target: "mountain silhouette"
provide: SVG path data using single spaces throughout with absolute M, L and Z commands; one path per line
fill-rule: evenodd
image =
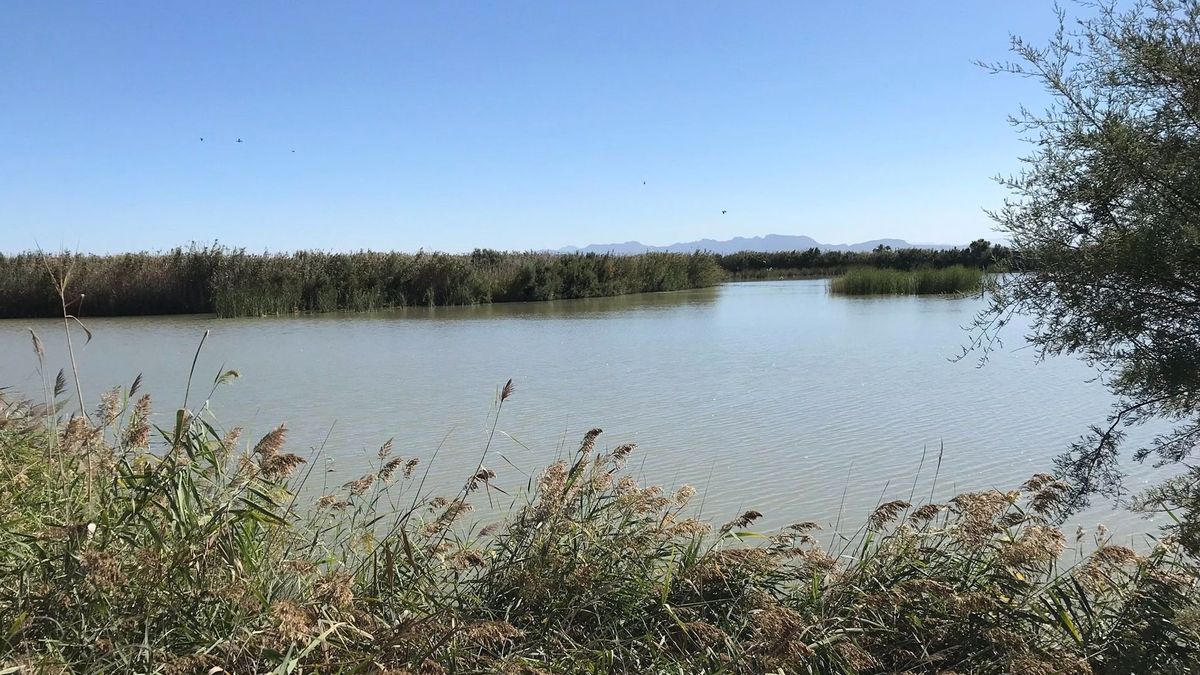
M 942 244 L 913 244 L 901 239 L 886 238 L 847 244 L 823 244 L 808 236 L 769 234 L 765 236 L 748 237 L 736 237 L 726 240 L 703 239 L 695 241 L 675 243 L 663 246 L 654 246 L 635 241 L 607 244 L 593 244 L 583 247 L 565 247 L 558 250 L 564 253 L 611 253 L 624 255 L 651 252 L 683 252 L 706 251 L 722 254 L 734 253 L 742 251 L 769 252 L 804 250 L 812 248 L 835 251 L 870 251 L 881 245 L 895 249 L 908 248 L 948 249 L 955 246 Z

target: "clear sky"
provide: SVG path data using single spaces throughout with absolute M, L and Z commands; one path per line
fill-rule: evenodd
M 63 2 L 0 2 L 0 251 L 65 248 L 99 252 L 160 249 L 198 240 L 261 249 L 529 249 L 637 240 L 652 244 L 771 233 L 806 234 L 829 244 L 893 236 L 916 242 L 957 243 L 995 235 L 982 209 L 997 206 L 1004 194 L 990 176 L 1015 170 L 1022 146 L 1005 118 L 1022 103 L 1038 106 L 1045 96 L 1033 82 L 989 75 L 970 61 L 1006 58 L 1010 32 L 1042 41 L 1055 26 L 1050 3 L 1001 0 L 886 2 L 556 2 Z

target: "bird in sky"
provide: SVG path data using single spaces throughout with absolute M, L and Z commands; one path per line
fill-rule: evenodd
M 721 212 L 723 215 L 727 213 L 727 211 L 726 210 L 722 210 Z
M 199 141 L 204 142 L 204 137 L 200 137 Z
M 237 138 L 236 142 L 238 143 L 242 143 L 243 142 L 241 138 Z

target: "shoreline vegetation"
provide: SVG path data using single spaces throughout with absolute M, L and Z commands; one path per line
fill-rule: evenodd
M 0 318 L 62 317 L 64 307 L 55 286 L 66 281 L 68 309 L 74 316 L 123 316 L 169 314 L 215 314 L 221 317 L 277 315 L 305 312 L 366 311 L 408 306 L 461 305 L 596 297 L 702 288 L 728 280 L 768 279 L 831 276 L 859 267 L 905 270 L 959 266 L 996 270 L 1009 260 L 1009 250 L 980 240 L 963 249 L 941 250 L 905 249 L 856 253 L 816 250 L 775 253 L 708 254 L 658 253 L 627 255 L 521 253 L 478 250 L 470 254 L 364 252 L 352 253 L 305 252 L 257 255 L 218 246 L 179 248 L 163 254 L 139 253 L 98 256 L 92 255 L 26 253 L 0 257 Z
M 840 295 L 862 296 L 877 295 L 954 295 L 980 292 L 984 284 L 985 274 L 984 270 L 956 265 L 942 269 L 922 268 L 910 271 L 863 267 L 853 268 L 846 273 L 832 278 L 829 283 L 830 292 Z
M 71 292 L 67 300 L 83 295 L 82 307 L 70 307 L 76 316 L 111 316 L 157 314 L 215 314 L 222 317 L 277 315 L 302 312 L 367 311 L 406 306 L 468 305 L 495 302 L 550 300 L 678 290 L 715 285 L 722 274 L 711 256 L 657 253 L 640 256 L 563 255 L 477 251 L 468 255 L 359 252 L 355 253 L 305 252 L 255 255 L 239 250 L 211 247 L 174 250 L 167 254 L 133 254 L 94 256 L 24 254 L 0 260 L 0 315 L 11 317 L 61 317 L 63 304 L 54 287 L 63 279 Z
M 580 673 L 588 672 L 823 673 L 969 672 L 1079 673 L 1190 672 L 1200 645 L 1196 560 L 1167 536 L 1142 553 L 1113 543 L 1104 531 L 1063 532 L 1053 518 L 1066 487 L 1048 475 L 1035 475 L 1018 490 L 964 493 L 946 502 L 889 501 L 877 507 L 858 531 L 829 533 L 803 520 L 779 531 L 756 532 L 757 510 L 714 521 L 694 518 L 694 488 L 640 485 L 624 468 L 640 452 L 632 443 L 606 447 L 597 428 L 533 477 L 494 471 L 488 445 L 456 494 L 435 495 L 424 485 L 425 466 L 390 440 L 378 448 L 369 471 L 342 486 L 319 489 L 321 457 L 292 454 L 283 425 L 249 442 L 238 429 L 224 430 L 204 409 L 176 411 L 160 429 L 139 383 L 110 391 L 89 415 L 63 413 L 78 402 L 62 376 L 45 379 L 45 404 L 0 397 L 0 664 L 4 672 L 115 672 Z M 495 522 L 470 524 L 471 503 L 500 499 L 509 505 Z M 511 381 L 499 393 L 491 422 L 495 426 L 514 392 Z

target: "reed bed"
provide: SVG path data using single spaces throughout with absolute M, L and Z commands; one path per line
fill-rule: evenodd
M 707 287 L 728 279 L 740 280 L 827 277 L 858 267 L 905 271 L 949 268 L 998 269 L 1012 258 L 1008 249 L 981 241 L 961 249 L 937 250 L 911 249 L 846 252 L 817 250 L 766 253 L 746 252 L 726 255 L 659 253 L 632 255 L 517 253 L 480 249 L 468 255 L 382 252 L 332 253 L 305 251 L 287 254 L 254 254 L 218 246 L 178 248 L 163 254 L 135 253 L 103 256 L 29 253 L 0 257 L 0 318 L 56 317 L 62 314 L 62 302 L 50 280 L 68 280 L 71 291 L 68 310 L 78 316 L 106 316 L 210 313 L 225 317 L 275 315 L 300 312 L 365 311 L 408 306 L 455 305 L 593 297 Z
M 0 318 L 61 316 L 63 307 L 51 281 L 66 280 L 72 290 L 69 309 L 76 316 L 106 316 L 191 313 L 213 313 L 224 317 L 272 315 L 316 311 L 359 311 L 408 306 L 463 305 L 496 302 L 565 299 L 687 289 L 714 285 L 725 276 L 712 256 L 658 253 L 633 256 L 578 254 L 504 253 L 480 249 L 469 255 L 383 253 L 379 252 L 339 253 L 308 252 L 254 255 L 221 247 L 191 248 L 160 254 L 129 254 L 109 256 L 24 254 L 0 258 Z
M 983 285 L 985 274 L 983 270 L 959 266 L 940 269 L 925 268 L 911 271 L 859 267 L 848 270 L 845 274 L 832 278 L 829 283 L 831 293 L 842 295 L 910 295 L 959 294 L 979 292 Z
M 639 451 L 633 444 L 606 445 L 598 428 L 531 479 L 496 471 L 487 445 L 455 494 L 434 495 L 425 487 L 421 462 L 390 441 L 382 444 L 369 471 L 342 486 L 320 489 L 320 456 L 293 454 L 283 425 L 249 440 L 239 429 L 222 429 L 203 407 L 171 413 L 160 426 L 138 382 L 109 392 L 89 415 L 67 414 L 66 377 L 47 378 L 45 402 L 0 398 L 0 671 L 117 673 L 328 672 L 367 673 L 764 673 L 1026 672 L 1063 673 L 1193 672 L 1200 639 L 1196 554 L 1165 538 L 1151 551 L 1135 552 L 1092 532 L 1065 533 L 1052 523 L 1064 486 L 1047 475 L 1035 476 L 1018 490 L 969 493 L 939 504 L 893 501 L 878 506 L 857 532 L 827 533 L 802 520 L 779 531 L 756 531 L 757 511 L 729 515 L 727 522 L 693 518 L 694 488 L 642 485 L 624 470 Z M 515 494 L 505 516 L 485 524 L 470 521 L 471 504 Z M 510 383 L 498 394 L 493 425 L 516 399 Z

